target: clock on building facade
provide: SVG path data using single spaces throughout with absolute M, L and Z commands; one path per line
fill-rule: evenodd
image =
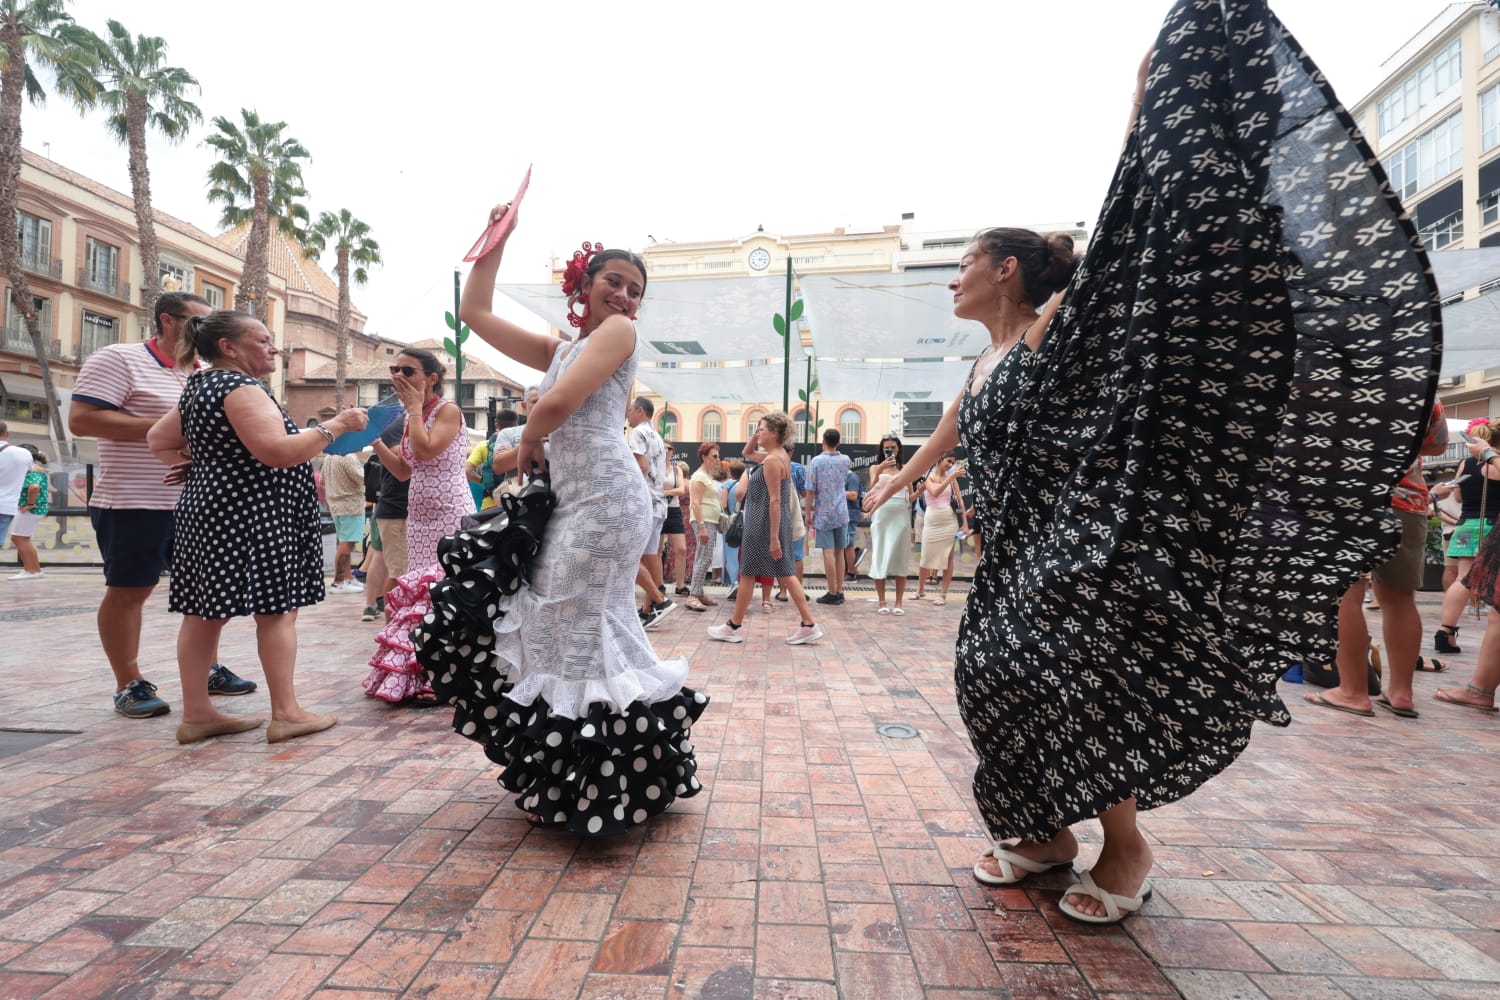
M 770 265 L 770 254 L 765 248 L 757 248 L 750 253 L 748 257 L 748 264 L 751 269 L 757 271 L 765 270 Z

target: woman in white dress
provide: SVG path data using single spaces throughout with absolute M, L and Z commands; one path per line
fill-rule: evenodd
M 504 767 L 499 779 L 534 822 L 586 835 L 617 834 L 700 790 L 689 731 L 708 699 L 683 686 L 689 668 L 685 660 L 657 658 L 633 606 L 635 571 L 651 525 L 651 498 L 644 478 L 619 472 L 636 466 L 621 429 L 639 357 L 633 321 L 646 285 L 644 264 L 630 251 L 593 249 L 576 253 L 563 282 L 579 332 L 574 342 L 528 332 L 494 314 L 491 301 L 504 241 L 474 265 L 464 290 L 459 314 L 479 337 L 520 363 L 547 372 L 517 447 L 522 473 L 547 464 L 542 441 L 549 441 L 550 472 L 557 503 L 525 583 L 509 595 L 496 590 L 492 651 L 451 642 L 419 631 L 420 649 L 438 692 L 456 707 L 454 727 Z M 434 590 L 435 623 L 447 620 Z

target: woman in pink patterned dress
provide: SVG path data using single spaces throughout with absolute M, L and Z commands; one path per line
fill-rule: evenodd
M 392 384 L 408 412 L 399 454 L 376 439 L 375 448 L 388 472 L 410 483 L 406 531 L 409 573 L 398 579 L 386 597 L 387 624 L 376 637 L 377 650 L 370 662 L 372 669 L 363 682 L 366 694 L 393 703 L 436 704 L 431 687 L 413 652 L 410 634 L 429 609 L 428 584 L 443 576 L 437 561 L 437 542 L 458 529 L 460 519 L 475 510 L 464 467 L 469 444 L 458 406 L 437 396 L 445 366 L 430 351 L 408 347 L 391 367 Z

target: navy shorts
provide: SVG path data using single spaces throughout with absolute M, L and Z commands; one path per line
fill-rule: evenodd
M 174 527 L 174 512 L 170 510 L 111 509 L 89 507 L 90 515 L 103 561 L 106 584 L 113 587 L 152 587 L 157 584 L 170 556 Z

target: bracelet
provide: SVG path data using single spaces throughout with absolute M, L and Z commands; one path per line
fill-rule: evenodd
M 324 425 L 320 423 L 313 425 L 313 428 L 322 434 L 327 439 L 327 443 L 332 444 L 335 439 L 335 434 Z

